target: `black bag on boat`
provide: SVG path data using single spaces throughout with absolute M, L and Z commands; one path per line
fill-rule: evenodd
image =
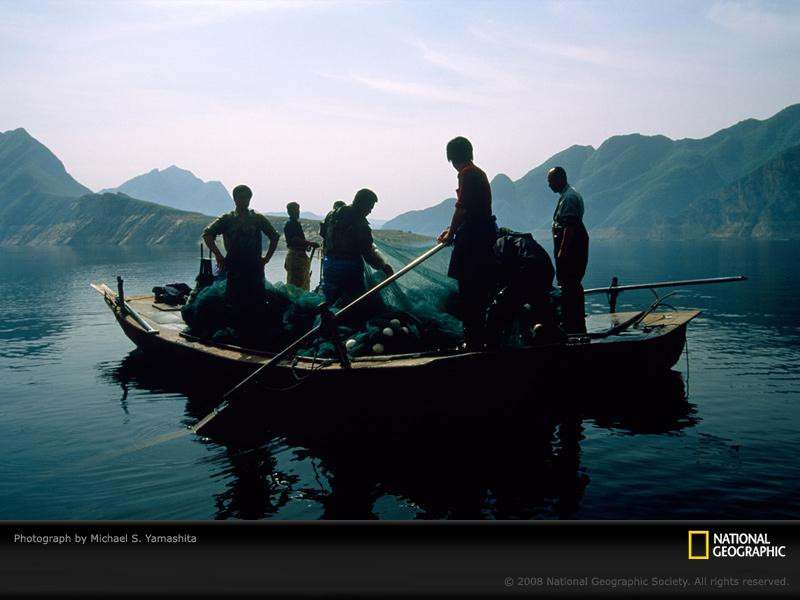
M 175 306 L 184 304 L 191 292 L 191 288 L 186 283 L 175 283 L 162 286 L 155 286 L 152 290 L 155 295 L 155 302 Z

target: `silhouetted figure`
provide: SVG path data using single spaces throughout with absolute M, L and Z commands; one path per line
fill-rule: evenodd
M 586 332 L 584 305 L 584 294 L 581 282 L 587 267 L 589 238 L 583 223 L 584 203 L 580 194 L 568 184 L 566 171 L 558 166 L 549 170 L 547 178 L 548 184 L 553 192 L 560 194 L 553 217 L 552 229 L 554 242 L 554 253 L 556 261 L 556 274 L 561 291 L 562 320 L 564 329 L 569 333 L 582 333 Z
M 375 193 L 368 189 L 362 189 L 357 192 L 351 205 L 342 206 L 326 217 L 325 255 L 323 262 L 323 292 L 328 302 L 342 304 L 351 301 L 366 291 L 364 276 L 364 261 L 376 270 L 383 271 L 387 276 L 392 274 L 393 270 L 375 246 L 367 218 L 378 199 Z
M 328 212 L 324 219 L 320 222 L 319 233 L 323 241 L 321 249 L 321 257 L 324 257 L 326 253 L 326 249 L 327 227 L 334 212 L 339 208 L 346 206 L 346 202 L 338 200 L 333 203 L 332 211 Z
M 491 206 L 491 188 L 486 174 L 473 163 L 473 147 L 465 137 L 456 137 L 447 144 L 446 156 L 458 173 L 457 199 L 450 226 L 437 237 L 439 243 L 453 243 L 453 250 L 447 276 L 458 281 L 466 348 L 475 351 L 482 349 L 486 341 L 486 311 L 494 283 L 494 260 L 493 245 L 498 234 Z
M 286 283 L 309 292 L 310 286 L 310 274 L 311 260 L 305 251 L 320 246 L 315 242 L 306 240 L 302 226 L 299 220 L 300 210 L 299 203 L 291 202 L 286 206 L 289 219 L 284 226 L 284 236 L 288 250 L 284 264 L 287 274 Z
M 531 329 L 538 324 L 536 336 L 538 340 L 555 341 L 565 336 L 557 327 L 557 318 L 550 294 L 552 290 L 555 271 L 547 251 L 528 233 L 519 233 L 502 227 L 493 248 L 497 263 L 497 281 L 500 289 L 489 306 L 487 322 L 491 346 L 501 346 L 504 332 L 517 319 L 521 320 L 523 342 L 528 344 L 534 341 Z
M 264 267 L 273 255 L 280 237 L 267 218 L 249 208 L 252 191 L 246 185 L 239 185 L 233 189 L 233 197 L 236 207 L 234 211 L 222 215 L 210 224 L 203 232 L 203 239 L 214 255 L 219 268 L 226 273 L 226 300 L 233 310 L 237 329 L 244 331 L 250 330 L 250 319 L 259 319 L 264 311 L 266 301 Z M 223 242 L 226 252 L 224 257 L 215 243 L 216 235 L 223 235 Z M 270 243 L 266 254 L 262 256 L 262 233 L 269 238 Z
M 320 223 L 319 228 L 319 232 L 322 242 L 320 249 L 320 276 L 319 283 L 314 292 L 318 292 L 321 289 L 324 278 L 324 258 L 326 254 L 326 247 L 327 227 L 330 222 L 332 216 L 337 209 L 347 205 L 345 202 L 337 199 L 333 204 L 332 210 L 328 212 L 324 218 Z

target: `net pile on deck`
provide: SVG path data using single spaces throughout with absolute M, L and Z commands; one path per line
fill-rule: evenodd
M 455 346 L 462 337 L 462 327 L 458 315 L 458 302 L 455 281 L 446 276 L 451 251 L 447 248 L 381 291 L 373 300 L 369 300 L 340 322 L 336 321 L 336 335 L 351 357 L 386 354 L 398 354 L 436 350 Z M 242 315 L 235 315 L 224 299 L 226 283 L 223 279 L 203 289 L 183 307 L 182 313 L 191 335 L 218 342 L 279 351 L 320 323 L 318 306 L 326 300 L 321 293 L 304 292 L 280 282 L 265 282 L 267 301 L 263 311 L 246 317 L 248 325 L 242 327 Z M 417 257 L 426 248 L 398 246 L 377 242 L 379 248 L 390 264 L 397 270 Z M 330 336 L 320 335 L 297 353 L 304 356 L 335 357 L 336 351 Z M 383 275 L 365 266 L 366 288 L 370 288 L 383 279 Z M 333 306 L 333 313 L 342 306 Z

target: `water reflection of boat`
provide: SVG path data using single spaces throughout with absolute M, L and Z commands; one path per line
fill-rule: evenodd
M 477 399 L 461 414 L 421 413 L 414 407 L 431 403 L 439 393 L 436 387 L 420 388 L 413 403 L 390 391 L 380 397 L 381 408 L 367 413 L 340 397 L 328 402 L 312 402 L 309 397 L 272 403 L 244 403 L 237 406 L 238 417 L 216 419 L 202 443 L 210 445 L 212 476 L 225 481 L 225 488 L 214 497 L 217 518 L 269 518 L 291 516 L 308 519 L 301 506 L 313 506 L 311 516 L 327 519 L 414 518 L 524 519 L 575 518 L 593 474 L 583 465 L 583 441 L 588 428 L 606 428 L 628 435 L 674 435 L 695 424 L 694 408 L 686 399 L 681 374 L 670 370 L 660 376 L 643 379 L 634 377 L 599 392 L 596 386 L 576 382 L 555 403 L 556 391 L 547 381 L 534 386 L 503 387 L 503 394 Z M 119 365 L 104 368 L 104 375 L 124 387 L 186 395 L 186 425 L 207 413 L 214 394 L 207 386 L 176 381 L 169 367 L 155 364 L 145 353 L 134 351 Z M 288 465 L 303 463 L 306 469 L 290 471 Z M 646 386 L 646 403 L 641 396 Z
M 588 316 L 587 322 L 588 335 L 573 337 L 562 343 L 546 343 L 487 352 L 442 351 L 354 358 L 347 367 L 334 360 L 292 356 L 276 362 L 262 379 L 274 390 L 294 389 L 301 380 L 304 393 L 312 394 L 324 390 L 372 390 L 389 386 L 402 388 L 412 395 L 421 382 L 457 377 L 460 383 L 483 385 L 488 381 L 520 384 L 529 383 L 563 370 L 565 366 L 584 375 L 629 373 L 648 374 L 664 372 L 676 363 L 684 347 L 687 325 L 700 311 L 672 311 L 646 313 L 627 312 Z M 157 306 L 150 295 L 127 297 L 123 308 L 116 295 L 106 285 L 92 285 L 104 295 L 105 300 L 125 334 L 144 352 L 176 370 L 187 366 L 192 374 L 213 373 L 215 378 L 233 382 L 248 375 L 274 357 L 272 353 L 205 341 L 186 335 L 180 313 Z

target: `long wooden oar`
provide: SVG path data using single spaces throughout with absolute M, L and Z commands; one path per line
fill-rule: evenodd
M 275 364 L 308 340 L 320 332 L 322 326 L 316 326 L 265 363 L 223 395 L 223 401 L 207 415 L 189 429 L 196 433 L 230 405 L 233 395 L 256 377 L 265 369 Z M 348 304 L 334 315 L 334 321 L 350 311 L 364 300 L 373 296 L 381 290 L 395 281 L 444 248 L 446 244 L 439 243 L 401 269 L 394 273 Z
M 638 284 L 619 286 L 613 286 L 598 288 L 585 289 L 583 294 L 606 293 L 611 293 L 644 289 L 648 289 L 691 285 L 710 284 L 741 281 L 747 280 L 747 276 L 730 276 L 726 277 L 699 279 Z

